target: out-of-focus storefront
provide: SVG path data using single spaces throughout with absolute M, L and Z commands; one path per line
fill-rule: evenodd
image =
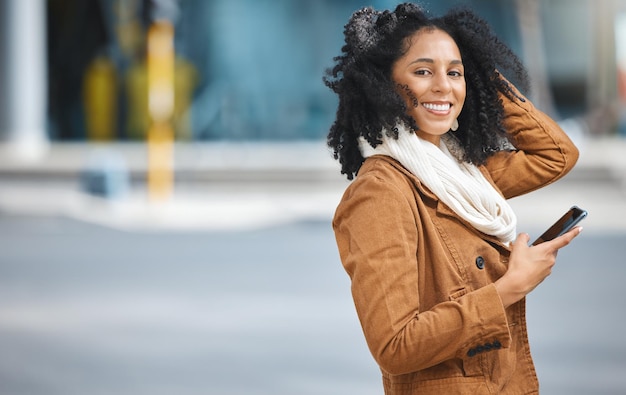
M 379 8 L 393 8 L 399 1 L 323 0 L 93 0 L 9 0 L 3 3 L 44 3 L 44 46 L 45 77 L 39 90 L 45 104 L 45 120 L 41 122 L 45 137 L 53 141 L 138 141 L 146 138 L 151 124 L 148 98 L 147 33 L 151 23 L 160 18 L 170 21 L 173 27 L 173 70 L 171 99 L 172 103 L 171 123 L 174 138 L 181 141 L 246 140 L 278 141 L 323 139 L 333 118 L 336 104 L 335 98 L 322 82 L 322 75 L 340 50 L 343 26 L 354 9 L 369 5 Z M 558 118 L 585 117 L 593 134 L 613 134 L 617 129 L 613 117 L 618 96 L 617 56 L 625 39 L 616 35 L 619 20 L 613 16 L 626 12 L 625 0 L 500 0 L 440 1 L 425 4 L 437 15 L 457 4 L 470 5 L 486 18 L 498 33 L 524 60 L 534 78 L 547 93 L 547 99 L 540 101 Z M 3 68 L 3 80 L 26 84 L 33 80 L 14 68 Z M 3 56 L 9 55 L 6 43 L 25 30 L 6 23 Z M 528 31 L 540 32 L 539 42 L 528 36 Z M 11 17 L 4 6 L 2 19 L 7 23 Z M 14 132 L 0 131 L 0 136 L 6 139 Z
M 616 15 L 615 24 L 617 70 L 618 78 L 619 106 L 618 131 L 622 135 L 626 136 L 626 9 L 623 9 Z

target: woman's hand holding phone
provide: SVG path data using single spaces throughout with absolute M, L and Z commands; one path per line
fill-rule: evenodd
M 570 223 L 566 232 L 552 239 L 529 246 L 530 237 L 525 232 L 519 235 L 513 244 L 507 271 L 495 284 L 505 308 L 520 300 L 537 287 L 545 278 L 549 276 L 556 261 L 558 250 L 569 244 L 582 231 L 582 227 Z M 586 214 L 583 216 L 575 222 L 578 223 Z

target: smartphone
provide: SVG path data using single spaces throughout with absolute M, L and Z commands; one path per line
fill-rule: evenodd
M 536 240 L 532 244 L 533 246 L 560 236 L 566 233 L 579 223 L 583 219 L 587 216 L 588 212 L 576 206 L 572 206 L 569 210 L 546 231 Z

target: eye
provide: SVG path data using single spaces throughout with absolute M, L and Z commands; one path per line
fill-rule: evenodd
M 431 74 L 431 72 L 429 70 L 425 69 L 419 69 L 414 72 L 415 76 L 416 75 L 422 76 Z
M 449 76 L 459 78 L 463 77 L 463 75 L 460 71 L 456 71 L 456 70 L 454 71 L 449 71 L 448 74 Z

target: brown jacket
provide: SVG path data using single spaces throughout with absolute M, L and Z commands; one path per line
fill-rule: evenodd
M 355 180 L 347 189 L 336 211 L 333 226 L 342 262 L 351 279 L 354 302 L 369 349 L 382 370 L 385 394 L 538 394 L 538 384 L 528 344 L 524 300 L 504 309 L 493 283 L 506 272 L 510 250 L 495 238 L 481 233 L 456 215 L 395 160 L 384 156 L 373 156 L 365 161 Z M 506 116 L 504 124 L 516 143 L 517 150 L 496 153 L 481 170 L 507 199 L 538 189 L 561 178 L 573 167 L 578 157 L 578 150 L 556 123 L 526 100 L 510 100 L 503 97 Z

